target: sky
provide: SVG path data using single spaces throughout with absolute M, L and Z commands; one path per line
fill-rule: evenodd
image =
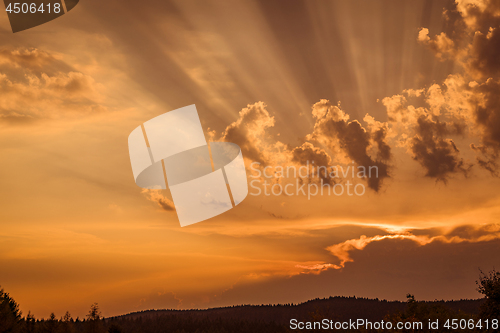
M 500 267 L 500 200 L 499 189 L 500 115 L 500 2 L 493 0 L 266 1 L 197 1 L 189 0 L 107 1 L 85 0 L 64 16 L 43 25 L 13 34 L 6 14 L 0 16 L 0 285 L 19 303 L 24 315 L 29 311 L 39 318 L 69 313 L 82 319 L 95 301 L 107 317 L 141 310 L 205 308 L 242 304 L 296 303 L 319 297 L 352 296 L 404 301 L 407 292 L 421 300 L 479 298 L 475 283 L 480 272 Z M 143 190 L 134 183 L 126 140 L 133 129 L 157 115 L 195 103 L 208 141 L 229 141 L 241 146 L 249 181 L 266 181 L 257 174 L 266 166 L 303 167 L 313 162 L 319 166 L 377 166 L 378 178 L 335 177 L 324 174 L 299 179 L 302 185 L 361 183 L 364 195 L 250 195 L 234 209 L 204 222 L 181 228 L 168 190 Z M 273 185 L 293 184 L 295 179 L 274 176 L 267 179 Z

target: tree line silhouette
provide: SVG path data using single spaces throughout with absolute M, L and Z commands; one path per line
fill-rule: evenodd
M 424 322 L 439 320 L 443 324 L 447 319 L 468 320 L 476 321 L 480 319 L 500 319 L 500 273 L 494 270 L 486 274 L 481 271 L 477 283 L 477 291 L 484 296 L 482 299 L 453 301 L 417 301 L 413 295 L 408 294 L 406 302 L 350 297 L 332 297 L 324 299 L 316 299 L 300 304 L 284 304 L 253 306 L 247 305 L 201 310 L 152 310 L 139 312 L 104 319 L 97 303 L 92 304 L 86 317 L 73 319 L 69 311 L 58 320 L 53 312 L 48 319 L 38 319 L 30 312 L 23 317 L 18 304 L 7 292 L 0 288 L 0 333 L 156 333 L 160 332 L 179 333 L 194 332 L 198 333 L 263 332 L 299 332 L 304 330 L 290 329 L 290 319 L 294 318 L 300 321 L 320 321 L 324 319 L 339 321 L 362 318 L 372 321 L 399 322 Z M 461 329 L 460 332 L 499 332 L 492 327 L 488 329 L 475 327 L 471 329 Z M 433 332 L 449 332 L 450 330 L 442 326 Z M 417 332 L 432 332 L 424 324 L 424 329 Z M 393 332 L 413 332 L 413 330 L 393 330 Z M 361 329 L 357 332 L 376 332 L 376 330 L 367 330 Z

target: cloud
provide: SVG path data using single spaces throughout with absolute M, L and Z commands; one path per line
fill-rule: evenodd
M 335 162 L 350 164 L 352 160 L 359 166 L 364 166 L 366 171 L 371 167 L 378 167 L 378 177 L 369 177 L 365 179 L 371 189 L 378 192 L 384 180 L 389 177 L 389 162 L 392 157 L 391 148 L 387 141 L 388 128 L 386 123 L 377 122 L 371 117 L 367 115 L 364 120 L 369 124 L 366 130 L 357 120 L 349 121 L 349 116 L 337 106 L 333 106 L 328 100 L 321 100 L 312 106 L 312 115 L 316 119 L 313 132 L 306 136 L 304 143 L 296 147 L 290 147 L 266 134 L 269 129 L 275 126 L 275 119 L 269 113 L 265 104 L 260 102 L 250 105 L 240 111 L 238 119 L 227 127 L 220 140 L 237 143 L 241 148 L 244 157 L 252 161 L 259 162 L 261 167 L 271 164 L 285 166 L 297 164 L 304 166 L 329 167 Z M 319 174 L 313 176 L 325 184 L 331 184 L 333 180 L 328 173 L 321 169 Z M 209 136 L 215 140 L 214 131 L 209 131 Z M 336 154 L 336 160 L 332 159 L 332 154 Z
M 479 145 L 471 144 L 470 146 L 472 150 L 478 152 L 478 156 L 476 158 L 478 165 L 490 172 L 494 176 L 498 176 L 498 170 L 499 166 L 497 161 L 499 156 L 497 149 L 490 149 L 490 147 L 483 145 Z
M 344 269 L 329 269 L 318 274 L 301 274 L 290 277 L 277 277 L 264 280 L 259 283 L 238 283 L 230 290 L 221 295 L 220 299 L 213 302 L 208 306 L 219 306 L 236 302 L 256 304 L 301 302 L 316 298 L 335 296 L 356 296 L 394 300 L 403 300 L 408 292 L 417 295 L 419 299 L 427 300 L 442 299 L 470 299 L 479 297 L 474 285 L 479 273 L 478 267 L 487 270 L 492 269 L 500 261 L 490 255 L 500 249 L 500 241 L 479 242 L 473 243 L 465 242 L 448 244 L 437 241 L 422 246 L 410 239 L 398 238 L 387 238 L 367 244 L 366 250 L 353 252 L 354 263 L 346 265 Z
M 460 17 L 456 17 L 455 19 L 463 21 L 464 25 L 462 25 L 468 32 L 487 31 L 492 26 L 500 25 L 500 6 L 497 0 L 455 0 L 456 6 L 456 11 L 460 13 Z M 457 26 L 462 22 L 458 22 Z
M 319 175 L 317 175 L 323 182 L 323 184 L 331 184 L 333 181 L 328 171 L 328 167 L 331 166 L 331 158 L 325 150 L 319 148 L 308 142 L 306 142 L 300 146 L 295 148 L 291 151 L 292 157 L 292 161 L 304 166 L 309 165 L 318 169 L 319 171 Z M 318 167 L 326 167 L 324 168 L 316 168 Z M 311 175 L 313 173 L 308 173 Z
M 266 132 L 275 126 L 275 119 L 270 114 L 265 103 L 261 102 L 257 102 L 242 109 L 239 113 L 239 118 L 231 124 L 227 126 L 220 140 L 235 143 L 241 147 L 243 155 L 246 159 L 259 163 L 259 167 L 263 168 L 268 165 L 273 166 L 281 166 L 283 167 L 297 165 L 323 166 L 327 167 L 331 165 L 331 158 L 326 151 L 315 146 L 309 142 L 304 142 L 301 146 L 295 147 L 288 146 L 277 140 Z M 330 183 L 332 180 L 326 172 L 322 169 L 318 178 L 323 179 L 324 184 Z M 210 138 L 216 140 L 216 136 L 214 131 L 209 131 Z M 275 179 L 278 183 L 281 179 Z M 315 179 L 319 175 L 315 175 Z
M 372 135 L 372 139 L 377 148 L 377 159 L 384 161 L 390 161 L 392 157 L 391 147 L 388 142 L 388 137 L 390 130 L 387 122 L 381 122 L 377 121 L 367 113 L 363 119 L 367 124 L 367 128 L 371 131 Z
M 455 43 L 443 32 L 436 36 L 431 39 L 428 34 L 429 34 L 429 30 L 426 28 L 422 28 L 419 32 L 417 40 L 422 43 L 429 46 L 436 54 L 437 57 L 441 60 L 451 59 L 455 57 L 457 51 L 455 47 Z
M 86 115 L 104 112 L 108 109 L 102 102 L 103 98 L 100 92 L 101 88 L 92 77 L 76 71 L 61 61 L 55 58 L 47 52 L 36 49 L 20 49 L 16 50 L 0 50 L 0 122 L 9 124 L 28 123 L 42 119 L 53 119 Z
M 378 235 L 370 237 L 363 235 L 356 239 L 351 239 L 325 248 L 339 260 L 339 264 L 330 266 L 336 270 L 345 268 L 345 264 L 354 261 L 349 254 L 355 250 L 362 250 L 370 244 L 375 242 L 379 242 L 387 240 L 411 240 L 420 246 L 424 246 L 436 241 L 447 244 L 456 243 L 475 243 L 492 241 L 500 238 L 500 225 L 495 224 L 490 225 L 476 226 L 472 225 L 460 226 L 455 228 L 449 232 L 435 236 L 425 235 L 425 231 L 419 231 L 419 235 L 415 235 L 409 230 L 405 232 L 386 235 Z
M 308 263 L 298 264 L 294 267 L 299 268 L 303 270 L 299 273 L 302 274 L 316 274 L 316 275 L 331 268 L 336 268 L 336 266 L 332 264 L 328 263 L 321 262 L 319 263 Z
M 419 239 L 425 239 L 425 237 L 418 238 L 417 236 L 400 234 L 401 235 L 389 235 L 381 236 L 367 237 L 363 235 L 358 239 L 351 239 L 338 244 L 333 245 L 328 247 L 327 250 L 333 255 L 339 259 L 340 263 L 336 265 L 331 266 L 336 269 L 340 269 L 344 268 L 347 262 L 353 262 L 350 256 L 350 252 L 354 250 L 362 250 L 368 245 L 373 242 L 382 241 L 388 239 L 409 239 L 417 241 L 423 245 Z
M 20 69 L 29 70 L 33 72 L 39 72 L 43 70 L 45 71 L 49 68 L 55 65 L 61 67 L 69 67 L 47 52 L 36 48 L 29 49 L 25 48 L 13 50 L 5 50 L 7 49 L 0 50 L 0 66 L 4 69 L 7 67 L 12 67 Z
M 491 172 L 493 174 L 497 174 L 498 170 L 498 164 L 497 162 L 500 149 L 500 95 L 499 97 L 500 86 L 499 82 L 489 78 L 485 83 L 475 86 L 474 90 L 477 94 L 471 102 L 476 106 L 475 117 L 476 115 L 476 122 L 481 131 L 481 145 L 476 145 L 472 144 L 470 147 L 478 153 L 477 160 L 479 165 Z
M 448 124 L 440 121 L 436 118 L 432 118 L 420 116 L 417 121 L 416 130 L 418 134 L 409 141 L 409 146 L 413 154 L 413 158 L 419 162 L 426 169 L 426 176 L 445 182 L 450 174 L 461 172 L 466 175 L 470 168 L 459 155 L 459 151 L 453 140 L 443 138 L 448 134 L 457 134 L 453 132 L 460 130 L 456 128 L 449 128 Z
M 162 195 L 161 190 L 149 189 L 142 189 L 141 193 L 145 195 L 147 198 L 149 200 L 156 203 L 159 207 L 166 211 L 175 211 L 175 207 L 173 201 L 166 197 Z
M 445 106 L 454 111 L 453 117 L 468 121 L 469 131 L 480 138 L 480 144 L 470 143 L 470 148 L 477 153 L 476 161 L 479 166 L 489 171 L 494 175 L 498 174 L 498 162 L 500 143 L 500 100 L 498 93 L 500 86 L 500 59 L 498 55 L 500 51 L 500 4 L 493 0 L 456 0 L 455 7 L 449 9 L 445 12 L 445 16 L 454 28 L 455 32 L 451 39 L 442 34 L 429 38 L 429 31 L 425 28 L 421 29 L 417 38 L 421 42 L 428 45 L 436 54 L 439 59 L 446 55 L 462 67 L 462 74 L 452 75 L 445 82 L 448 86 L 448 91 L 444 93 L 437 91 L 436 97 L 450 95 L 448 99 L 442 103 L 431 95 L 429 101 L 438 101 L 438 106 Z M 448 161 L 448 169 L 445 164 L 444 170 L 456 170 L 460 164 L 460 160 L 452 157 L 454 148 L 449 140 L 444 161 Z M 455 82 L 453 89 L 449 87 Z
M 275 119 L 268 113 L 266 104 L 262 102 L 257 102 L 242 109 L 239 113 L 239 118 L 234 122 L 226 127 L 221 140 L 238 144 L 242 150 L 244 157 L 263 164 L 267 164 L 272 158 L 269 150 L 273 148 L 269 145 L 266 133 L 267 130 L 275 126 Z
M 382 102 L 387 109 L 389 126 L 393 130 L 399 133 L 399 145 L 407 148 L 412 157 L 416 161 L 424 168 L 426 176 L 437 180 L 445 182 L 453 175 L 459 173 L 467 175 L 473 165 L 462 158 L 455 139 L 462 139 L 474 134 L 474 126 L 469 125 L 474 122 L 474 113 L 473 108 L 470 104 L 470 100 L 474 95 L 470 86 L 461 74 L 448 76 L 442 85 L 434 84 L 428 88 L 421 90 L 416 93 L 412 91 L 405 91 L 407 97 L 400 95 L 384 98 Z M 416 105 L 410 104 L 409 99 L 414 101 Z
M 497 77 L 500 73 L 500 61 L 498 54 L 500 51 L 500 27 L 490 27 L 488 33 L 477 32 L 475 33 L 471 47 L 469 65 L 473 71 L 473 74 L 482 78 L 488 78 L 492 76 Z
M 390 151 L 390 147 L 385 141 L 386 130 L 382 127 L 373 132 L 367 131 L 357 120 L 349 121 L 349 116 L 337 106 L 332 105 L 328 100 L 323 100 L 313 105 L 312 114 L 316 121 L 314 128 L 313 133 L 307 136 L 308 140 L 317 142 L 327 147 L 333 152 L 339 153 L 353 161 L 359 166 L 363 166 L 367 169 L 371 166 L 376 166 L 378 169 L 378 177 L 370 177 L 366 180 L 370 188 L 377 192 L 379 191 L 384 180 L 389 177 L 389 164 L 387 163 L 391 156 Z M 378 147 L 378 154 L 374 157 L 370 156 L 369 151 L 374 144 Z

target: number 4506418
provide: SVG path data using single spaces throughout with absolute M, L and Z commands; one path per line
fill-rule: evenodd
M 481 330 L 484 329 L 488 330 L 490 329 L 499 330 L 499 319 L 493 319 L 492 320 L 486 319 L 480 319 L 476 322 L 473 318 L 468 320 L 464 319 L 459 320 L 457 319 L 449 319 L 445 322 L 444 327 L 448 329 L 455 330 L 473 329 L 477 328 Z
M 36 3 L 29 3 L 25 2 L 23 3 L 9 3 L 5 10 L 9 13 L 25 13 L 23 14 L 32 13 L 61 13 L 61 3 L 53 3 L 55 4 L 50 3 L 37 5 Z

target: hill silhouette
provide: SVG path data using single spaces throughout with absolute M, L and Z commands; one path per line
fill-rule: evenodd
M 93 303 L 85 319 L 73 319 L 69 313 L 58 320 L 53 313 L 48 319 L 36 319 L 29 313 L 23 319 L 18 304 L 0 288 L 0 333 L 156 333 L 160 332 L 179 333 L 191 332 L 195 333 L 258 332 L 299 332 L 304 330 L 291 328 L 291 320 L 294 319 L 298 322 L 321 322 L 325 319 L 329 322 L 347 322 L 351 320 L 363 319 L 372 322 L 426 322 L 438 319 L 442 324 L 446 319 L 476 320 L 484 315 L 484 309 L 497 309 L 488 304 L 494 300 L 490 298 L 449 301 L 416 301 L 413 295 L 407 294 L 407 302 L 339 296 L 320 299 L 314 299 L 300 304 L 244 305 L 205 309 L 178 310 L 174 309 L 148 310 L 103 319 L 97 303 Z M 376 332 L 362 328 L 358 330 L 348 330 L 354 332 Z M 497 281 L 487 276 L 485 282 Z M 391 330 L 395 332 L 405 332 L 408 330 Z M 432 330 L 432 332 L 444 332 L 447 330 Z M 425 327 L 421 332 L 431 332 Z M 484 284 L 485 288 L 489 288 L 489 284 Z
M 322 299 L 318 298 L 297 304 L 251 305 L 244 305 L 204 309 L 179 310 L 171 309 L 147 310 L 109 318 L 106 320 L 148 318 L 166 315 L 173 315 L 188 318 L 223 318 L 228 320 L 237 319 L 251 321 L 274 322 L 288 324 L 291 318 L 310 320 L 311 314 L 318 314 L 334 320 L 345 320 L 361 318 L 373 321 L 381 320 L 389 314 L 404 311 L 408 302 L 337 296 Z M 476 316 L 480 310 L 480 306 L 484 303 L 484 299 L 467 300 L 437 301 L 421 301 L 417 303 L 440 305 L 454 312 L 462 312 Z
M 168 327 L 173 331 L 178 328 L 182 328 L 182 332 L 197 332 L 197 328 L 207 328 L 206 332 L 246 332 L 246 328 L 251 332 L 285 332 L 298 331 L 290 329 L 290 319 L 296 319 L 300 321 L 320 321 L 325 318 L 335 321 L 344 321 L 355 320 L 359 318 L 374 322 L 400 317 L 408 308 L 408 302 L 395 301 L 350 297 L 331 297 L 323 299 L 315 299 L 299 304 L 253 305 L 245 305 L 215 308 L 200 310 L 147 310 L 109 318 L 105 320 L 108 324 L 112 324 L 122 328 L 136 328 L 147 326 L 151 321 L 162 327 Z M 424 301 L 414 302 L 420 306 L 432 309 L 444 309 L 441 311 L 452 317 L 475 317 L 479 314 L 481 305 L 485 302 L 483 298 L 474 300 L 436 301 L 428 302 Z

